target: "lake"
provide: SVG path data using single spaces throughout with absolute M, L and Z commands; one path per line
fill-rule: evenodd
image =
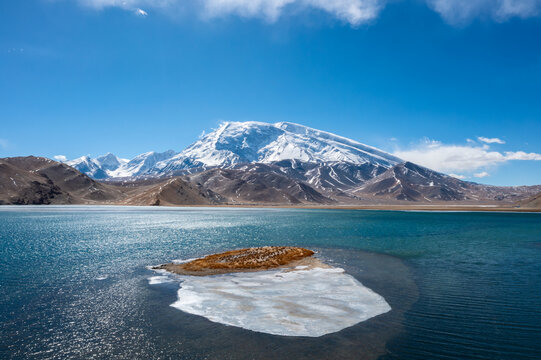
M 126 207 L 90 206 L 2 206 L 0 210 L 0 358 L 131 358 L 154 359 L 180 358 L 191 359 L 216 358 L 241 359 L 303 358 L 404 359 L 541 359 L 541 214 L 525 213 L 416 212 L 350 210 Z M 209 321 L 202 317 L 185 313 L 171 306 L 176 300 L 180 284 L 174 280 L 152 285 L 148 279 L 156 275 L 148 266 L 238 248 L 264 245 L 293 245 L 314 249 L 325 262 L 341 268 L 386 299 L 393 310 L 337 332 L 316 338 L 272 335 Z

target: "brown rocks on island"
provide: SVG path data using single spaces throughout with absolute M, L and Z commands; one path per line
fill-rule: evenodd
M 313 257 L 314 251 L 307 249 L 298 247 L 282 246 L 265 246 L 240 249 L 210 255 L 187 262 L 178 264 L 170 263 L 157 266 L 152 269 L 162 269 L 174 273 L 184 275 L 211 275 L 235 272 L 258 271 L 285 267 L 294 268 L 298 266 L 309 267 L 329 267 Z

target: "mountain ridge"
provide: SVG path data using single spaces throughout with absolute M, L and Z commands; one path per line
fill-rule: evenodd
M 351 186 L 343 191 L 336 188 L 313 187 L 302 178 L 307 172 L 290 173 L 292 167 L 282 168 L 283 162 L 272 164 L 245 164 L 237 168 L 229 169 L 215 168 L 181 176 L 166 178 L 137 179 L 113 182 L 98 182 L 68 165 L 45 158 L 31 156 L 0 159 L 0 204 L 96 204 L 173 206 L 192 205 L 221 205 L 326 206 L 350 206 L 418 203 L 491 206 L 498 206 L 508 209 L 538 209 L 541 186 L 503 187 L 488 186 L 465 182 L 411 163 L 398 164 L 370 180 L 360 187 Z
M 90 203 L 102 201 L 109 203 L 141 205 L 213 205 L 230 204 L 337 205 L 408 203 L 447 203 L 526 206 L 524 201 L 541 191 L 541 186 L 503 187 L 484 185 L 460 180 L 456 178 L 398 158 L 381 150 L 341 136 L 293 123 L 227 122 L 200 138 L 182 151 L 150 152 L 141 154 L 130 160 L 108 153 L 94 159 L 86 156 L 60 164 L 45 158 L 6 158 L 0 164 L 4 172 L 12 175 L 0 177 L 0 184 L 9 195 L 0 200 L 4 203 Z M 13 186 L 17 182 L 25 186 Z

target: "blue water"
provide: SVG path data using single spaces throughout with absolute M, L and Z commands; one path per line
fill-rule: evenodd
M 426 359 L 541 359 L 541 214 L 489 213 L 435 213 L 379 211 L 275 209 L 142 208 L 137 207 L 0 207 L 0 358 L 232 358 L 347 358 Z M 176 259 L 189 258 L 233 248 L 262 245 L 296 245 L 319 249 L 325 260 L 341 266 L 386 298 L 393 308 L 391 312 L 335 334 L 316 339 L 279 337 L 217 324 L 172 308 L 179 284 L 149 285 L 147 278 L 153 275 L 146 267 Z

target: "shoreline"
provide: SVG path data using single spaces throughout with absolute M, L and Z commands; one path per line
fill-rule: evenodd
M 223 208 L 254 209 L 258 208 L 263 209 L 304 209 L 308 210 L 312 209 L 331 210 L 369 210 L 392 211 L 409 211 L 432 212 L 490 212 L 513 213 L 541 213 L 541 208 L 531 208 L 509 207 L 494 205 L 470 205 L 456 204 L 444 205 L 440 204 L 436 205 L 425 204 L 413 205 L 394 205 L 390 204 L 380 205 L 299 205 L 273 204 L 232 204 L 210 205 L 165 205 L 161 206 L 141 205 L 116 204 L 112 203 L 106 204 L 101 203 L 87 203 L 83 204 L 38 204 L 18 205 L 10 204 L 0 205 L 0 210 L 4 208 L 23 207 L 69 207 L 90 206 L 119 207 L 144 207 L 160 209 L 175 208 Z

